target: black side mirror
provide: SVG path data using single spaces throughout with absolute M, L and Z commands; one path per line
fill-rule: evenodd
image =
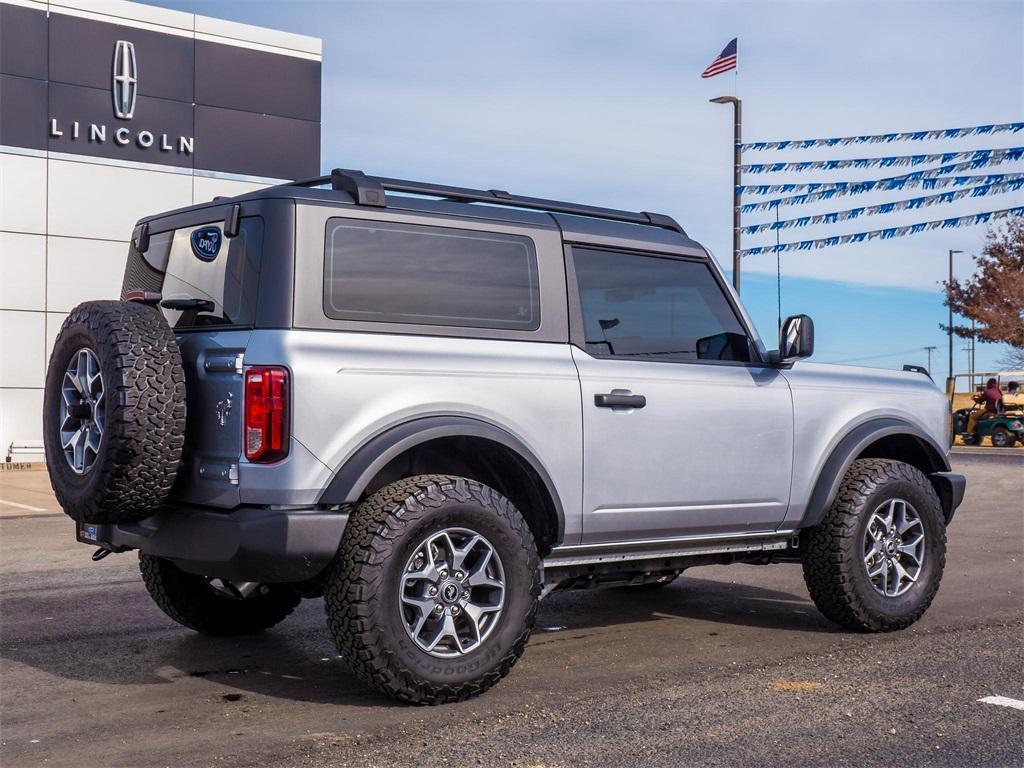
M 813 320 L 808 316 L 803 314 L 788 317 L 784 322 L 780 332 L 780 356 L 783 363 L 797 359 L 810 357 L 814 350 L 814 327 Z

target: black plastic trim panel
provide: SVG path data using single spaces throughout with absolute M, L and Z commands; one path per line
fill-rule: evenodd
M 833 501 L 849 466 L 868 446 L 882 438 L 893 435 L 908 435 L 916 439 L 926 451 L 932 462 L 931 472 L 948 472 L 950 467 L 945 453 L 934 440 L 906 421 L 893 417 L 888 417 L 868 421 L 857 426 L 841 440 L 824 464 L 814 488 L 799 527 L 804 528 L 818 524 Z M 946 510 L 947 519 L 952 517 L 952 510 Z
M 459 436 L 485 438 L 503 445 L 518 454 L 540 477 L 554 505 L 558 520 L 556 543 L 564 538 L 564 510 L 553 482 L 539 459 L 517 438 L 502 428 L 481 420 L 458 416 L 438 416 L 413 420 L 392 428 L 373 438 L 358 449 L 338 471 L 319 500 L 320 505 L 348 504 L 356 502 L 379 471 L 393 459 L 412 447 L 437 438 Z
M 330 562 L 336 553 L 348 518 L 347 512 L 312 509 L 271 509 L 259 507 L 240 507 L 230 512 L 221 512 L 199 507 L 173 507 L 138 523 L 114 525 L 78 524 L 78 540 L 117 551 L 136 549 L 147 554 L 171 560 L 184 571 L 226 580 L 271 583 L 301 582 L 317 576 Z

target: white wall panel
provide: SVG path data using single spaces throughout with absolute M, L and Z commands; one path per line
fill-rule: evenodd
M 50 160 L 49 176 L 48 234 L 124 241 L 129 240 L 134 223 L 144 216 L 190 205 L 192 198 L 192 179 L 190 175 L 124 168 L 80 162 Z
M 67 315 L 67 312 L 47 312 L 45 315 L 45 335 L 44 358 L 44 371 L 48 366 L 54 343 L 61 327 Z
M 46 158 L 4 153 L 0 153 L 0 230 L 41 234 L 45 233 L 46 223 Z
M 200 15 L 195 15 L 195 30 L 198 38 L 208 35 L 223 38 L 220 42 L 254 43 L 259 45 L 282 49 L 282 54 L 291 51 L 305 54 L 312 58 L 319 58 L 322 53 L 322 40 L 318 38 L 262 27 Z
M 8 448 L 12 442 L 38 441 L 42 439 L 42 415 L 43 389 L 0 389 L 0 460 L 7 455 Z
M 128 243 L 61 237 L 50 237 L 47 278 L 47 311 L 67 312 L 82 301 L 94 299 L 115 299 L 119 297 L 128 250 Z
M 0 375 L 0 387 L 30 388 L 43 386 L 45 322 L 44 313 L 0 310 Z
M 42 235 L 35 235 L 0 232 L 0 309 L 17 310 L 43 310 L 45 306 L 45 298 L 46 238 Z

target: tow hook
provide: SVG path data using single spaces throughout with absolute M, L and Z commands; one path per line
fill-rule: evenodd
M 102 547 L 100 547 L 91 555 L 91 559 L 95 562 L 97 562 L 112 554 L 113 550 Z

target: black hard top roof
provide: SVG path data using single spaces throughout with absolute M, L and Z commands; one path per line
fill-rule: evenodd
M 378 210 L 387 208 L 479 218 L 488 220 L 548 227 L 557 225 L 568 242 L 597 243 L 622 247 L 636 246 L 649 248 L 699 250 L 703 253 L 702 246 L 690 238 L 675 220 L 663 214 L 627 211 L 516 195 L 500 190 L 480 190 L 366 175 L 360 171 L 335 169 L 330 176 L 311 178 L 265 188 L 234 197 L 219 197 L 210 202 L 144 218 L 140 223 L 205 208 L 264 199 L 282 199 L 358 206 Z

